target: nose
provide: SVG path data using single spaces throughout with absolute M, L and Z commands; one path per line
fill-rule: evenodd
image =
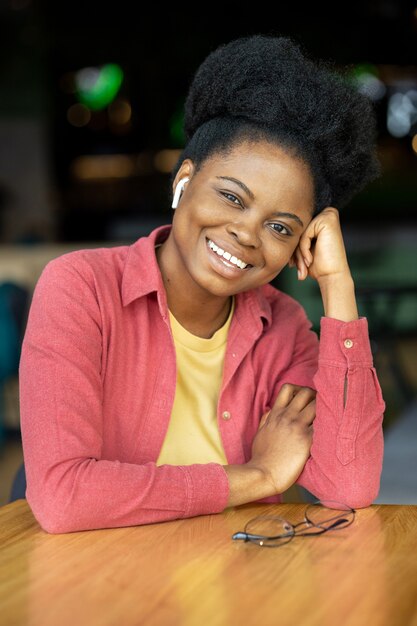
M 254 223 L 250 224 L 242 221 L 230 223 L 226 226 L 226 231 L 242 245 L 249 247 L 257 248 L 260 246 L 261 242 L 257 227 Z

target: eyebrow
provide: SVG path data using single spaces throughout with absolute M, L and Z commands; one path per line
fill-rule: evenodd
M 253 200 L 255 199 L 253 192 L 241 181 L 233 177 L 223 176 L 217 176 L 216 178 L 230 181 L 236 184 Z M 292 213 L 286 212 L 276 212 L 271 215 L 278 217 L 286 217 L 294 220 L 302 227 L 304 227 L 302 220 L 296 215 Z
M 224 176 L 218 176 L 215 178 L 226 180 L 228 180 L 235 183 L 236 184 L 253 200 L 255 199 L 255 197 L 253 193 L 243 182 L 238 179 L 232 177 Z
M 287 217 L 287 218 L 295 220 L 300 226 L 304 228 L 304 225 L 302 221 L 297 215 L 287 212 L 276 212 L 271 215 L 278 217 Z

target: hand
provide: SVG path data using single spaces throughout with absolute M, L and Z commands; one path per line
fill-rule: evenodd
M 339 218 L 339 211 L 333 207 L 327 207 L 310 222 L 300 239 L 299 243 L 291 258 L 289 265 L 297 267 L 299 280 L 304 280 L 308 275 L 319 282 L 334 277 L 350 276 L 350 270 L 347 259 Z
M 358 310 L 355 296 L 353 279 L 349 267 L 340 225 L 338 209 L 328 206 L 311 221 L 302 235 L 289 263 L 290 266 L 297 266 L 299 280 L 304 280 L 308 275 L 318 281 L 322 297 L 325 316 L 348 322 L 358 319 Z
M 284 383 L 271 410 L 263 415 L 252 446 L 252 458 L 246 465 L 262 471 L 266 479 L 271 485 L 273 493 L 281 493 L 290 487 L 296 481 L 309 457 L 313 434 L 313 421 L 315 417 L 315 391 L 309 388 Z

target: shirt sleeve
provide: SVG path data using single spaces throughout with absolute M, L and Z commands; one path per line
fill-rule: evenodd
M 220 512 L 226 507 L 229 493 L 228 479 L 224 467 L 215 463 L 185 466 L 165 465 L 158 467 L 152 461 L 142 465 L 103 458 L 102 378 L 102 315 L 93 277 L 83 273 L 63 256 L 46 265 L 34 291 L 23 341 L 19 367 L 21 433 L 27 482 L 26 498 L 37 520 L 43 529 L 52 534 L 93 529 L 137 525 Z
M 349 323 L 323 316 L 320 323 L 320 338 L 318 367 L 313 379 L 313 385 L 317 391 L 316 400 L 316 415 L 313 425 L 313 440 L 309 457 L 302 472 L 296 482 L 303 486 L 319 499 L 337 500 L 356 508 L 369 506 L 375 499 L 379 492 L 383 455 L 383 433 L 382 426 L 385 404 L 373 362 L 369 338 L 367 318 L 362 317 Z

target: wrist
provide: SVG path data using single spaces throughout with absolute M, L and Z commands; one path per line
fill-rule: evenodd
M 357 320 L 359 316 L 356 301 L 354 283 L 353 279 L 349 270 L 345 272 L 324 276 L 318 280 L 318 282 L 323 302 L 324 314 L 326 317 L 330 317 L 347 322 Z
M 354 286 L 352 275 L 349 268 L 342 271 L 330 274 L 327 274 L 317 278 L 317 281 L 321 290 L 326 290 L 334 288 L 334 286 L 342 284 L 347 288 Z
M 279 493 L 273 483 L 261 468 L 249 462 L 242 465 L 229 465 L 223 466 L 228 477 L 229 483 L 229 497 L 228 506 L 236 506 L 274 495 Z

